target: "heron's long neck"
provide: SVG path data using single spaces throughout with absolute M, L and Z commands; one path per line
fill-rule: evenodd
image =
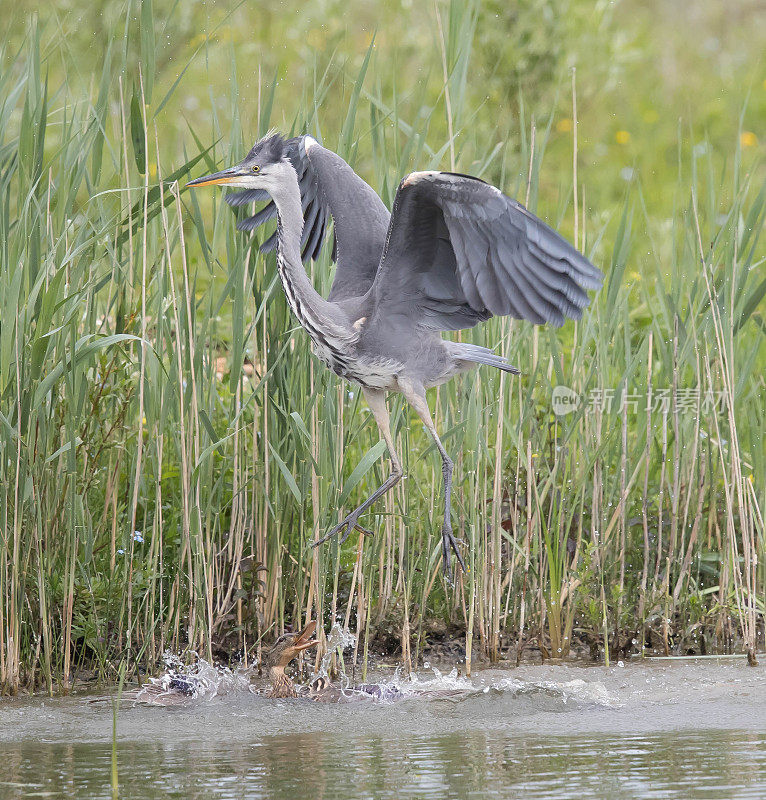
M 272 196 L 278 211 L 278 268 L 284 291 L 291 309 L 302 325 L 313 336 L 313 330 L 321 330 L 334 316 L 329 304 L 314 288 L 303 266 L 301 256 L 301 236 L 303 228 L 303 215 L 299 185 L 292 169 L 294 179 L 281 182 L 278 191 L 272 192 Z

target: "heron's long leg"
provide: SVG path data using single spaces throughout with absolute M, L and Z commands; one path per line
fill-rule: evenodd
M 452 478 L 454 464 L 447 453 L 439 437 L 429 409 L 424 388 L 399 378 L 399 383 L 405 398 L 414 409 L 433 438 L 442 459 L 442 468 L 444 483 L 444 515 L 442 531 L 443 566 L 446 577 L 451 581 L 452 577 L 450 561 L 450 548 L 454 551 L 461 566 L 465 572 L 465 565 L 452 532 L 451 519 L 451 500 Z
M 381 390 L 363 388 L 363 393 L 368 404 L 373 413 L 380 432 L 387 445 L 391 460 L 391 473 L 384 483 L 379 487 L 360 505 L 349 514 L 323 537 L 315 543 L 314 547 L 325 542 L 345 528 L 340 543 L 344 543 L 357 524 L 359 516 L 376 501 L 398 483 L 403 474 L 401 463 L 395 448 L 393 439 L 390 430 L 390 418 L 385 402 L 385 392 Z M 361 528 L 364 533 L 371 534 Z

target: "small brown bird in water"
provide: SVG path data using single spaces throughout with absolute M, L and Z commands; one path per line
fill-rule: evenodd
M 316 676 L 306 687 L 296 687 L 285 671 L 287 667 L 301 652 L 317 645 L 319 640 L 313 638 L 317 625 L 316 621 L 311 621 L 298 633 L 287 633 L 279 637 L 264 657 L 264 663 L 269 666 L 270 689 L 264 692 L 265 696 L 274 699 L 299 698 L 326 703 L 346 702 L 355 700 L 392 701 L 415 695 L 431 699 L 454 699 L 465 695 L 466 691 L 451 689 L 414 689 L 406 692 L 391 684 L 362 684 L 354 686 L 343 686 L 332 683 L 325 675 Z M 188 699 L 207 695 L 208 691 L 203 680 L 193 673 L 180 673 L 172 671 L 158 678 L 150 678 L 148 683 L 139 689 L 124 694 L 123 699 L 135 702 L 167 706 L 182 704 Z
M 271 689 L 267 696 L 271 698 L 297 698 L 298 694 L 292 681 L 285 673 L 285 669 L 293 659 L 297 657 L 302 651 L 317 645 L 318 641 L 312 638 L 316 628 L 316 621 L 311 620 L 299 634 L 288 633 L 279 637 L 267 656 L 269 666 L 269 674 L 272 684 Z
M 150 678 L 143 687 L 123 693 L 122 700 L 164 706 L 183 705 L 188 699 L 218 694 L 219 690 L 207 677 L 191 672 L 183 672 L 173 669 L 156 678 Z M 312 638 L 316 628 L 316 621 L 311 621 L 298 633 L 289 633 L 282 635 L 266 653 L 264 662 L 269 668 L 271 687 L 265 694 L 268 698 L 291 698 L 300 696 L 295 686 L 285 672 L 285 667 L 303 651 L 316 645 L 318 640 Z M 107 701 L 112 698 L 98 698 L 89 702 Z

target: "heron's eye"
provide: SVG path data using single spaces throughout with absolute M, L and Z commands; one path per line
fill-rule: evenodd
M 251 172 L 254 173 L 258 173 L 260 170 L 260 166 L 258 165 L 253 165 L 251 168 Z

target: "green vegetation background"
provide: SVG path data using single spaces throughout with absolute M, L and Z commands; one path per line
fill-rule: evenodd
M 0 150 L 3 250 L 0 278 L 0 454 L 4 476 L 0 504 L 0 685 L 68 684 L 73 667 L 96 667 L 109 678 L 120 660 L 153 668 L 164 647 L 239 654 L 308 613 L 350 624 L 359 634 L 360 659 L 375 642 L 415 659 L 430 635 L 465 634 L 493 658 L 527 635 L 547 654 L 567 654 L 573 632 L 596 653 L 652 646 L 725 649 L 761 635 L 764 609 L 764 447 L 763 158 L 766 145 L 766 12 L 759 2 L 405 2 L 60 2 L 41 6 L 23 1 L 9 8 L 0 58 Z M 591 317 L 554 335 L 496 321 L 473 337 L 506 350 L 528 375 L 513 386 L 482 370 L 479 389 L 463 382 L 433 398 L 463 475 L 455 512 L 471 553 L 471 570 L 453 591 L 438 579 L 433 497 L 441 488 L 427 440 L 396 404 L 397 427 L 412 478 L 375 521 L 377 540 L 313 554 L 306 544 L 384 474 L 374 431 L 353 393 L 315 365 L 274 284 L 273 261 L 257 259 L 214 192 L 184 195 L 180 217 L 167 181 L 160 196 L 156 180 L 177 170 L 180 179 L 232 162 L 268 127 L 311 132 L 341 152 L 390 204 L 400 178 L 412 168 L 456 167 L 491 180 L 574 239 L 572 67 L 576 70 L 578 239 L 609 278 Z M 631 417 L 622 434 L 619 414 L 592 425 L 580 416 L 562 434 L 549 412 L 552 385 L 645 389 L 650 351 L 657 384 L 726 389 L 721 349 L 732 356 L 732 412 L 716 431 L 711 420 Z M 717 318 L 702 279 L 697 240 L 710 255 L 710 279 L 721 299 Z M 326 287 L 332 271 L 326 257 L 316 267 L 316 283 Z M 155 349 L 142 362 L 142 347 L 127 337 L 144 337 Z

